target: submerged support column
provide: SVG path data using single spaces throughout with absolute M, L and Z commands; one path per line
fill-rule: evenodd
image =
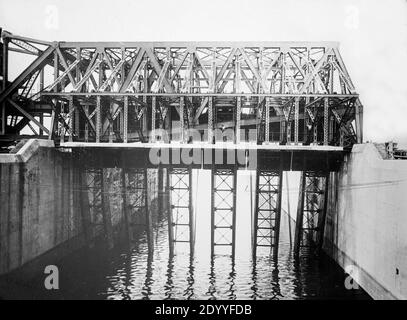
M 258 247 L 265 247 L 270 249 L 271 254 L 271 250 L 275 259 L 277 258 L 278 254 L 279 233 L 280 229 L 281 211 L 282 183 L 282 170 L 257 170 L 256 177 L 256 189 L 255 208 L 253 230 L 254 235 L 253 246 L 253 258 L 256 258 Z
M 122 197 L 122 201 L 123 199 L 122 205 L 123 215 L 125 227 L 126 235 L 129 241 L 132 239 L 130 229 L 130 222 L 128 208 L 127 184 L 126 177 L 126 170 L 124 164 L 121 170 L 121 177 Z
M 232 259 L 235 257 L 236 219 L 236 194 L 237 172 L 236 166 L 235 168 L 212 168 L 212 185 L 211 192 L 212 190 L 211 215 L 211 254 L 213 257 L 216 253 L 214 248 L 218 247 L 225 247 L 230 248 Z
M 85 241 L 88 246 L 93 238 L 93 232 L 91 224 L 91 216 L 90 209 L 89 196 L 88 175 L 86 169 L 82 167 L 79 173 L 78 181 L 80 188 L 80 206 L 82 222 L 82 226 L 84 234 Z
M 195 238 L 195 220 L 192 203 L 192 168 L 184 169 L 186 168 L 171 168 L 169 171 L 170 195 L 169 226 L 170 252 L 176 243 L 188 243 L 190 247 L 190 252 L 192 256 L 194 254 Z
M 101 182 L 102 202 L 102 213 L 104 229 L 105 234 L 107 242 L 109 248 L 112 248 L 114 244 L 113 241 L 113 231 L 111 217 L 109 190 L 110 183 L 109 182 L 106 176 L 107 172 L 101 168 L 102 172 Z
M 169 246 L 170 256 L 172 256 L 174 252 L 174 240 L 173 229 L 172 208 L 171 192 L 170 177 L 170 170 L 168 167 L 166 170 L 166 188 L 167 204 L 168 208 L 167 212 L 168 230 L 168 234 Z
M 319 249 L 322 248 L 322 244 L 327 206 L 327 201 L 329 177 L 329 172 L 319 172 L 303 171 L 300 184 L 300 192 L 296 224 L 295 237 L 294 252 L 297 256 L 301 248 Z
M 148 200 L 147 168 L 127 168 L 125 174 L 127 177 L 126 184 L 127 182 L 127 195 L 126 199 L 128 202 L 128 217 L 131 233 L 135 232 L 141 227 L 146 233 L 148 248 L 149 252 L 153 252 L 153 232 L 151 215 L 149 211 Z
M 152 213 L 149 209 L 148 200 L 148 185 L 147 181 L 148 175 L 148 169 L 144 167 L 143 171 L 143 175 L 144 177 L 143 182 L 144 194 L 145 214 L 146 227 L 147 239 L 149 253 L 153 252 L 154 247 L 153 239 L 154 241 L 153 234 Z

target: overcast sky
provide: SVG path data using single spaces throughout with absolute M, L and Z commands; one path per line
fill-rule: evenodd
M 142 40 L 149 41 L 174 41 L 225 40 L 248 41 L 263 40 L 267 41 L 282 40 L 320 41 L 327 40 L 341 42 L 340 50 L 364 106 L 364 129 L 365 139 L 381 142 L 393 139 L 407 148 L 407 0 L 352 0 L 348 1 L 328 0 L 284 0 L 276 1 L 266 0 L 232 1 L 210 0 L 201 1 L 159 0 L 141 1 L 119 0 L 109 1 L 105 0 L 91 1 L 77 0 L 61 1 L 41 0 L 37 1 L 9 0 L 0 0 L 0 26 L 13 33 L 25 36 L 47 40 L 132 41 Z

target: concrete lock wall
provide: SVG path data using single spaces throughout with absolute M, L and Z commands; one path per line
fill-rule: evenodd
M 9 272 L 37 258 L 58 252 L 59 256 L 66 254 L 84 244 L 83 208 L 88 207 L 91 221 L 97 220 L 88 206 L 84 206 L 81 197 L 81 192 L 86 188 L 83 184 L 85 179 L 83 172 L 75 165 L 70 152 L 63 152 L 55 149 L 52 141 L 34 140 L 28 141 L 16 154 L 0 154 L 0 275 Z M 120 235 L 123 225 L 123 202 L 120 183 L 121 169 L 115 168 L 104 168 L 103 173 L 106 187 L 108 210 L 110 214 L 114 237 Z M 157 195 L 157 172 L 149 170 L 147 183 L 149 187 L 149 207 Z M 104 229 L 95 227 L 92 236 L 97 237 Z
M 374 144 L 354 145 L 352 152 L 346 159 L 340 172 L 331 175 L 331 186 L 329 192 L 329 202 L 325 233 L 325 250 L 375 299 L 407 299 L 407 161 L 397 160 L 383 160 Z

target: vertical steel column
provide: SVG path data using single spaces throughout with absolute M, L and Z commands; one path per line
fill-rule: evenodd
M 3 40 L 3 50 L 2 54 L 3 58 L 2 65 L 2 76 L 3 74 L 2 88 L 3 92 L 6 89 L 8 80 L 8 44 L 9 40 L 8 39 L 4 37 Z M 6 107 L 6 103 L 4 100 L 1 105 L 1 134 L 6 134 L 7 118 Z
M 295 145 L 298 145 L 299 139 L 299 97 L 296 97 L 295 100 L 294 113 L 295 131 L 294 133 L 295 135 L 294 141 Z
M 329 100 L 328 98 L 324 98 L 324 118 L 323 122 L 324 130 L 324 142 L 323 140 L 324 145 L 328 145 L 329 127 Z
M 211 255 L 215 255 L 215 247 L 231 247 L 231 255 L 233 259 L 235 255 L 236 220 L 236 198 L 237 168 L 218 168 L 212 167 L 212 189 L 211 224 Z
M 266 247 L 271 249 L 273 253 L 273 257 L 277 258 L 278 253 L 279 235 L 281 215 L 282 180 L 283 170 L 262 170 L 258 169 L 256 173 L 256 187 L 255 210 L 253 228 L 254 226 L 253 257 L 254 259 L 257 254 L 257 247 Z
M 357 143 L 363 143 L 363 106 L 361 105 L 359 100 L 358 100 L 356 101 L 355 102 L 355 121 L 356 129 Z
M 84 127 L 85 125 L 84 132 L 84 136 L 85 142 L 88 142 L 89 138 L 89 127 L 88 120 L 87 120 L 89 116 L 89 105 L 84 105 L 84 109 L 85 117 L 85 122 Z
M 328 182 L 329 173 L 303 171 L 301 181 L 299 203 L 297 213 L 297 217 L 295 235 L 295 244 L 294 251 L 297 255 L 302 247 L 308 248 L 312 248 L 316 247 L 318 249 L 322 247 L 322 243 L 327 205 Z
M 330 178 L 330 174 L 329 171 L 326 175 L 325 180 L 324 192 L 322 202 L 323 200 L 322 210 L 321 214 L 318 215 L 318 239 L 317 237 L 318 250 L 321 251 L 322 249 L 324 234 L 326 221 L 326 217 L 328 208 L 329 185 Z
M 167 168 L 166 173 L 166 185 L 167 201 L 168 201 L 167 205 L 168 209 L 167 212 L 168 230 L 168 234 L 169 246 L 170 256 L 172 256 L 174 252 L 174 243 L 173 224 L 172 203 L 171 193 L 170 174 L 170 170 L 171 169 Z
M 109 120 L 108 118 L 109 124 L 109 143 L 111 143 L 113 142 L 114 128 L 113 111 L 113 104 L 111 101 L 109 104 Z
M 155 132 L 156 126 L 156 96 L 152 96 L 152 111 L 151 128 L 151 142 L 155 142 L 156 140 L 156 136 Z
M 236 122 L 235 139 L 235 143 L 238 144 L 240 143 L 240 133 L 241 127 L 240 129 L 241 119 L 241 96 L 237 97 L 236 115 Z
M 213 143 L 213 97 L 208 97 L 208 143 L 211 144 Z
M 264 138 L 265 144 L 269 144 L 270 134 L 270 98 L 268 97 L 266 97 L 265 118 L 265 136 Z
M 302 241 L 303 212 L 304 212 L 304 203 L 305 191 L 304 193 L 305 187 L 305 172 L 302 172 L 301 174 L 299 192 L 298 206 L 297 207 L 296 226 L 294 240 L 294 254 L 298 255 Z
M 303 143 L 307 142 L 309 133 L 309 128 L 308 130 L 309 122 L 309 115 L 307 111 L 307 108 L 304 107 L 304 128 L 303 139 Z M 309 105 L 310 99 L 311 98 L 307 97 L 305 99 L 305 106 Z
M 183 143 L 185 138 L 184 125 L 184 98 L 182 95 L 180 98 L 180 106 L 179 110 L 180 118 L 180 139 L 181 143 Z
M 169 241 L 172 237 L 172 244 L 170 241 L 170 249 L 176 243 L 189 243 L 191 256 L 194 252 L 195 228 L 195 221 L 192 203 L 192 168 L 185 169 L 183 168 L 170 168 L 169 171 L 170 195 L 171 202 L 170 203 L 170 212 L 169 223 L 171 222 L 171 228 L 169 234 Z
M 96 142 L 98 143 L 100 142 L 101 124 L 101 100 L 100 96 L 97 96 L 96 99 L 96 123 L 95 127 L 96 135 Z
M 74 111 L 73 100 L 73 96 L 69 96 L 68 101 L 69 99 L 68 105 L 69 103 L 69 119 L 68 123 L 69 131 L 69 142 L 72 142 L 73 140 L 73 119 Z
M 313 122 L 314 122 L 313 125 L 313 142 L 316 146 L 318 143 L 318 120 L 316 117 Z
M 123 114 L 123 142 L 126 143 L 128 142 L 128 96 L 126 96 L 124 97 Z

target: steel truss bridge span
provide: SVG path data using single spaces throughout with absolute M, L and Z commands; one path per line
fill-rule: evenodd
M 249 139 L 259 144 L 275 143 L 285 145 L 325 145 L 349 147 L 362 140 L 362 117 L 363 107 L 341 56 L 336 42 L 49 42 L 15 35 L 2 30 L 1 67 L 2 84 L 0 96 L 1 116 L 0 136 L 2 141 L 14 140 L 24 135 L 42 136 L 60 142 L 70 141 L 102 143 L 155 142 L 155 129 L 162 129 L 171 133 L 175 126 L 182 133 L 175 138 L 169 133 L 170 139 L 188 143 L 184 130 L 191 129 L 207 132 L 204 138 L 208 143 L 216 143 L 213 132 L 220 129 L 232 132 L 232 141 L 237 144 L 248 139 L 243 132 L 251 129 L 255 136 Z M 25 66 L 14 79 L 10 79 L 8 71 L 16 67 L 8 62 L 12 55 Z

